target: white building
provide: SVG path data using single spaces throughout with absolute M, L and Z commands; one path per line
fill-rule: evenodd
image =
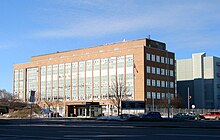
M 206 53 L 197 53 L 199 54 L 194 54 L 193 53 L 192 58 L 188 59 L 177 60 L 176 65 L 177 65 L 176 69 L 177 81 L 177 91 L 179 95 L 183 98 L 184 102 L 184 107 L 187 107 L 188 103 L 188 87 L 189 89 L 189 94 L 191 98 L 190 101 L 190 105 L 195 104 L 197 109 L 198 108 L 220 108 L 220 58 L 212 56 L 206 56 Z

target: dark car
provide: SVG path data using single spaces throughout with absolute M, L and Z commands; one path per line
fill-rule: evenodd
M 121 119 L 126 120 L 138 120 L 140 118 L 136 115 L 130 114 L 121 114 L 120 117 Z
M 140 117 L 142 119 L 161 119 L 161 115 L 160 112 L 150 112 L 146 114 L 142 114 Z
M 179 113 L 175 115 L 172 117 L 175 119 L 190 120 L 195 120 L 195 116 L 193 114 L 187 113 Z

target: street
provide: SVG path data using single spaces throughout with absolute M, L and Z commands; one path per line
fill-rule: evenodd
M 4 125 L 0 125 L 0 140 L 35 140 L 50 139 L 48 140 L 57 139 L 65 139 L 69 140 L 69 139 L 73 140 L 77 139 L 88 140 L 101 139 L 105 140 L 118 139 L 127 139 L 131 140 L 133 139 L 144 140 L 148 139 L 159 140 L 167 140 L 165 139 L 174 140 L 193 140 L 200 139 L 198 140 L 216 139 L 220 139 L 220 134 L 218 128 L 198 128 L 200 127 L 194 128 L 187 128 L 177 127 L 179 128 L 171 127 L 163 127 L 157 126 L 153 127 L 145 126 L 140 126 L 130 125 L 122 126 L 118 125 L 114 126 L 104 125 L 103 124 L 99 126 L 99 122 L 95 125 L 89 125 L 91 126 L 83 125 L 51 125 L 41 124 L 35 125 L 31 124 L 20 124 Z

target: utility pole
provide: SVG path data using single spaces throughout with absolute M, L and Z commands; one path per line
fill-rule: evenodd
M 188 107 L 188 111 L 190 108 L 190 97 L 189 92 L 189 88 L 188 86 L 188 92 L 187 99 Z

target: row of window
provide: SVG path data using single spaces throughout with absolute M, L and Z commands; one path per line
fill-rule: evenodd
M 168 98 L 169 94 L 167 93 L 151 92 L 147 92 L 147 99 L 162 99 L 169 98 L 169 96 Z M 170 94 L 170 99 L 174 99 L 174 95 L 175 94 L 171 93 Z
M 161 75 L 174 76 L 174 71 L 173 70 L 169 70 L 161 68 L 147 66 L 147 73 L 149 73 Z
M 172 65 L 174 64 L 174 62 L 172 58 L 168 58 L 161 56 L 156 55 L 147 53 L 146 55 L 146 59 L 150 61 L 152 61 L 160 63 L 164 63 Z
M 169 83 L 169 87 L 172 88 L 174 88 L 174 82 L 163 81 L 151 79 L 153 80 L 150 79 L 147 79 L 147 86 L 151 86 L 164 87 L 168 87 L 168 83 Z

